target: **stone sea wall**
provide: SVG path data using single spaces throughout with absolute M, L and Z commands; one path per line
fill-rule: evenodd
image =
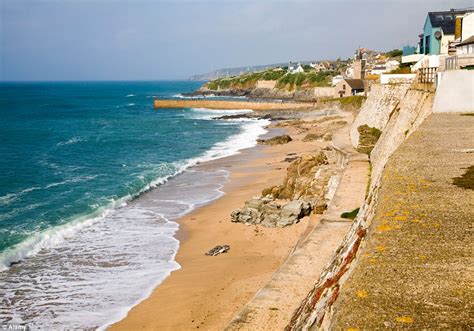
M 197 108 L 220 109 L 244 109 L 261 110 L 306 108 L 313 106 L 313 103 L 279 102 L 263 102 L 241 101 L 227 101 L 205 100 L 157 100 L 154 101 L 154 108 Z
M 375 213 L 378 200 L 378 193 L 384 168 L 389 158 L 393 153 L 410 134 L 416 130 L 423 121 L 432 111 L 434 93 L 410 88 L 390 112 L 382 134 L 371 154 L 372 172 L 370 186 L 366 200 L 359 212 L 351 228 L 345 237 L 343 242 L 336 252 L 333 258 L 313 288 L 295 311 L 285 330 L 332 329 L 331 320 L 333 312 L 337 310 L 337 299 L 341 287 L 347 279 L 357 262 L 359 249 L 364 243 L 364 239 Z M 379 91 L 377 91 L 378 98 L 372 97 L 371 104 L 376 105 L 393 102 L 393 97 L 388 97 Z M 368 119 L 371 116 L 379 117 L 379 110 L 376 106 L 358 114 Z M 359 123 L 364 122 L 359 119 Z
M 388 84 L 384 85 L 376 84 L 372 86 L 370 94 L 361 109 L 351 128 L 351 133 L 350 131 L 352 145 L 357 148 L 359 141 L 359 136 L 358 127 L 365 124 L 378 129 L 382 131 L 388 121 L 390 114 L 394 108 L 400 101 L 407 91 L 411 84 Z

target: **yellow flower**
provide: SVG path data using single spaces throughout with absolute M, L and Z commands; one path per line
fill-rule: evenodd
M 395 320 L 398 322 L 408 324 L 412 324 L 414 321 L 412 317 L 408 316 L 400 316 L 395 318 Z
M 365 298 L 369 295 L 368 294 L 366 290 L 358 290 L 356 293 L 357 297 L 361 298 Z

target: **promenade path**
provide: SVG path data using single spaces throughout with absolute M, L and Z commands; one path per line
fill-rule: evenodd
M 341 213 L 360 207 L 363 203 L 367 186 L 369 169 L 367 157 L 354 150 L 349 139 L 349 124 L 343 128 L 334 133 L 332 144 L 339 151 L 346 165 L 340 179 L 340 182 L 326 211 L 317 222 L 310 234 L 298 244 L 295 250 L 279 270 L 275 272 L 271 279 L 227 326 L 226 330 L 283 330 L 290 320 L 294 311 L 314 285 L 314 281 L 319 277 L 351 226 L 352 221 L 340 218 Z M 348 120 L 352 122 L 352 115 Z
M 389 160 L 385 170 L 376 213 L 355 269 L 341 289 L 339 297 L 333 309 L 332 330 L 370 330 L 383 328 L 396 329 L 406 328 L 415 329 L 433 329 L 468 330 L 474 327 L 474 239 L 473 235 L 474 215 L 474 193 L 471 174 L 471 189 L 455 186 L 453 181 L 467 172 L 467 168 L 474 166 L 474 116 L 455 114 L 432 114 L 424 122 L 400 147 Z

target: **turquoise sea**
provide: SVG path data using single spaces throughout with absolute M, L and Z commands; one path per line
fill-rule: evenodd
M 180 266 L 173 260 L 180 243 L 174 238 L 178 225 L 175 220 L 198 206 L 222 195 L 220 190 L 228 175 L 225 170 L 205 171 L 192 167 L 199 163 L 235 154 L 242 149 L 254 146 L 256 138 L 265 132 L 266 120 L 214 120 L 219 114 L 239 112 L 201 109 L 185 109 L 153 110 L 153 98 L 182 98 L 181 93 L 189 92 L 200 86 L 201 82 L 60 82 L 54 83 L 0 83 L 0 322 L 23 324 L 33 329 L 66 328 L 92 328 L 105 326 L 124 317 L 129 309 L 144 298 L 171 272 Z

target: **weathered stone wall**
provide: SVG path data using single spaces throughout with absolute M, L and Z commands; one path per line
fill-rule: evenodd
M 378 84 L 373 84 L 370 94 L 362 107 L 351 128 L 350 132 L 352 145 L 357 148 L 359 141 L 359 133 L 357 129 L 360 126 L 366 124 L 370 127 L 374 127 L 382 131 L 388 121 L 390 114 L 394 108 L 400 101 L 407 91 L 410 86 L 409 84 L 382 85 Z
M 359 250 L 364 241 L 369 226 L 374 216 L 377 204 L 379 188 L 384 167 L 392 154 L 410 134 L 416 130 L 423 121 L 432 111 L 434 93 L 410 88 L 397 106 L 389 114 L 387 123 L 380 138 L 371 154 L 372 169 L 371 182 L 367 198 L 350 230 L 328 266 L 323 272 L 314 287 L 294 313 L 291 320 L 285 330 L 305 330 L 317 328 L 325 329 L 332 329 L 331 318 L 333 311 L 337 310 L 336 301 L 341 287 L 347 279 L 356 264 Z M 372 104 L 379 104 L 379 100 L 372 98 Z M 379 98 L 384 99 L 383 92 L 379 91 Z M 368 118 L 373 113 L 366 110 Z M 372 111 L 377 112 L 376 106 Z
M 416 74 L 381 74 L 380 79 L 380 83 L 384 85 L 387 84 L 411 84 L 414 80 L 416 78 Z
M 334 87 L 318 87 L 314 88 L 314 96 L 317 98 L 328 98 L 333 97 L 334 93 Z

